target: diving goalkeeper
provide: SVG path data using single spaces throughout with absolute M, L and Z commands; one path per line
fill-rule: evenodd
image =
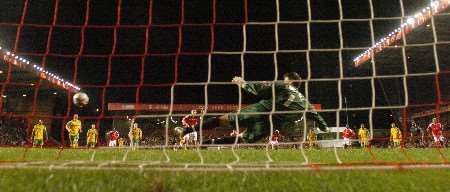
M 245 113 L 271 112 L 274 103 L 275 111 L 290 111 L 313 110 L 314 108 L 298 90 L 301 78 L 297 73 L 293 72 L 284 74 L 284 81 L 281 83 L 274 83 L 275 97 L 273 100 L 272 86 L 261 83 L 248 83 L 240 77 L 234 77 L 232 81 L 245 91 L 254 95 L 261 99 L 256 103 L 243 108 L 238 116 L 234 115 L 224 115 L 219 117 L 215 117 L 204 120 L 202 124 L 202 128 L 207 129 L 218 127 L 225 127 L 230 126 L 234 127 L 236 118 L 240 127 L 246 127 L 247 129 L 240 133 L 236 133 L 229 137 L 225 137 L 214 139 L 214 143 L 219 144 L 227 144 L 234 143 L 236 137 L 247 142 L 252 143 L 270 135 L 270 122 L 269 115 L 258 114 L 254 115 Z M 297 113 L 274 114 L 272 119 L 275 127 L 282 127 L 288 123 L 291 123 L 303 117 L 302 111 Z M 326 131 L 327 124 L 324 120 L 316 111 L 307 112 L 307 118 L 310 118 L 316 122 L 320 130 Z M 199 130 L 200 125 L 196 125 L 195 130 Z M 212 143 L 212 139 L 211 141 L 207 141 L 204 143 Z

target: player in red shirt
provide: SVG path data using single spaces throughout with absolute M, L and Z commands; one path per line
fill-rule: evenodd
M 429 125 L 427 129 L 429 133 L 430 131 L 433 137 L 434 141 L 434 142 L 436 146 L 443 146 L 444 142 L 444 138 L 442 134 L 443 128 L 442 124 L 437 121 L 437 118 L 433 118 L 431 123 Z
M 106 133 L 108 138 L 109 142 L 108 146 L 110 147 L 114 147 L 117 146 L 117 140 L 119 137 L 120 136 L 118 131 L 115 130 L 115 128 L 112 128 L 114 129 Z
M 272 149 L 276 149 L 275 148 L 277 149 L 279 144 L 279 141 L 281 138 L 282 137 L 279 131 L 280 130 L 275 130 L 273 133 L 269 143 L 271 144 Z
M 195 126 L 197 126 L 200 122 L 200 115 L 199 117 L 198 113 L 203 113 L 203 111 L 201 107 L 198 111 L 197 109 L 191 110 L 191 114 L 186 116 L 182 119 L 183 130 L 182 135 L 182 142 L 179 144 L 188 144 L 192 143 L 195 147 L 197 144 L 198 137 L 197 135 L 197 131 L 195 130 Z
M 344 128 L 342 135 L 343 133 L 344 147 L 344 148 L 351 147 L 351 138 L 354 134 L 353 130 L 349 128 L 348 124 L 345 129 Z
M 199 117 L 197 115 L 197 110 L 191 110 L 191 114 L 184 117 L 183 116 L 182 123 L 183 127 L 188 128 L 194 128 L 199 122 Z

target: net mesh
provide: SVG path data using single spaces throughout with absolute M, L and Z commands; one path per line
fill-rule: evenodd
M 172 129 L 189 110 L 181 105 L 197 104 L 205 107 L 205 117 L 226 114 L 231 111 L 222 106 L 233 106 L 239 114 L 243 106 L 257 101 L 229 82 L 233 76 L 241 76 L 251 82 L 274 82 L 282 79 L 282 73 L 296 71 L 304 78 L 300 90 L 311 103 L 320 104 L 320 113 L 331 127 L 354 126 L 364 122 L 370 130 L 373 146 L 383 146 L 388 138 L 385 133 L 391 122 L 396 122 L 401 128 L 405 138 L 409 137 L 409 121 L 414 120 L 426 127 L 432 116 L 437 115 L 445 126 L 449 119 L 448 108 L 450 97 L 449 87 L 450 69 L 448 53 L 450 43 L 448 10 L 438 14 L 396 43 L 388 47 L 369 62 L 358 68 L 353 68 L 353 57 L 370 47 L 405 20 L 431 2 L 402 0 L 332 1 L 256 1 L 252 0 L 234 1 L 207 0 L 201 1 L 93 1 L 73 2 L 56 0 L 43 2 L 25 0 L 21 2 L 2 1 L 0 28 L 2 46 L 47 68 L 78 85 L 90 96 L 91 104 L 84 108 L 75 108 L 71 102 L 72 93 L 56 88 L 29 73 L 16 69 L 11 65 L 2 65 L 2 91 L 1 105 L 2 117 L 5 122 L 15 119 L 11 126 L 22 130 L 22 134 L 30 135 L 33 124 L 39 119 L 44 119 L 55 144 L 65 146 L 67 138 L 64 125 L 76 113 L 80 115 L 86 129 L 91 123 L 96 124 L 100 132 L 100 143 L 106 143 L 102 136 L 113 127 L 125 127 L 127 115 L 136 115 L 145 126 L 143 131 L 155 138 L 147 142 L 147 146 L 163 147 L 166 161 L 171 161 L 165 150 L 174 143 Z M 299 145 L 305 162 L 310 162 L 309 152 L 302 149 L 306 142 L 308 122 L 305 118 L 300 125 L 295 125 L 282 143 L 288 146 Z M 200 129 L 200 141 L 211 135 L 223 134 L 228 132 L 215 129 L 213 133 Z M 252 145 L 266 147 L 267 162 L 273 161 L 266 141 Z M 271 118 L 271 134 L 275 128 L 272 122 L 272 115 L 282 113 L 291 113 L 273 110 L 265 114 Z M 133 106 L 112 111 L 111 103 L 127 103 L 120 106 Z M 233 149 L 238 145 L 231 145 L 234 162 L 240 162 L 240 155 Z M 339 163 L 343 162 L 335 146 L 331 152 Z M 377 155 L 369 150 L 372 163 L 377 161 Z M 201 150 L 196 150 L 200 162 L 204 163 Z M 335 132 L 329 139 L 341 138 Z M 153 104 L 145 107 L 137 107 L 143 103 Z M 408 157 L 407 152 L 401 147 L 404 156 Z M 294 113 L 307 113 L 310 111 L 295 111 Z M 127 151 L 123 156 L 124 161 L 128 155 Z

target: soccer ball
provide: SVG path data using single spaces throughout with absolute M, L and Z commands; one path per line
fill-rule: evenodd
M 75 94 L 74 94 L 73 98 L 73 102 L 76 106 L 81 107 L 82 107 L 86 106 L 89 102 L 89 98 L 87 94 L 83 92 L 79 92 Z
M 183 132 L 183 128 L 181 127 L 175 127 L 174 129 L 175 133 L 178 133 L 176 134 L 181 135 Z

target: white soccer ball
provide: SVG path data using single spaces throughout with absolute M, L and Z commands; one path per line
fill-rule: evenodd
M 89 98 L 87 94 L 83 92 L 79 92 L 75 94 L 74 94 L 73 98 L 73 102 L 76 106 L 81 107 L 82 107 L 86 106 L 89 102 Z

